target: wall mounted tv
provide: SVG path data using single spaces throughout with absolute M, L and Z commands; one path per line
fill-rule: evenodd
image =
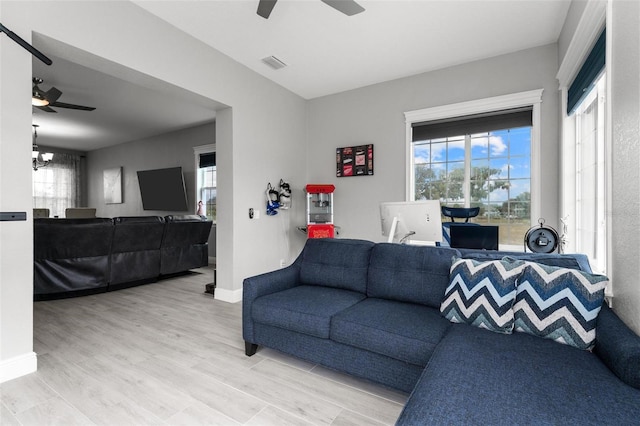
M 187 198 L 183 175 L 181 167 L 168 168 L 142 171 L 137 171 L 138 179 L 141 195 L 144 210 L 179 211 L 188 211 Z

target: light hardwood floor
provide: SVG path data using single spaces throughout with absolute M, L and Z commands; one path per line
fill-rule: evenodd
M 38 355 L 38 372 L 0 385 L 0 425 L 11 425 L 256 425 L 373 425 L 394 423 L 407 399 L 407 395 L 264 348 L 252 357 L 245 357 L 241 326 L 241 305 L 221 302 L 204 293 L 204 284 L 213 281 L 213 270 L 202 268 L 189 275 L 165 280 L 152 284 L 93 296 L 34 303 L 34 350 Z

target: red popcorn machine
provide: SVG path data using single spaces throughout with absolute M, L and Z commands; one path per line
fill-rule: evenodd
M 335 231 L 333 220 L 333 193 L 335 189 L 335 185 L 325 184 L 308 184 L 305 188 L 307 195 L 307 234 L 308 238 L 333 238 Z

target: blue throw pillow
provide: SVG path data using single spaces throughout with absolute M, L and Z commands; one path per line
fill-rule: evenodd
M 515 330 L 550 339 L 585 350 L 589 350 L 595 345 L 597 317 L 604 300 L 604 292 L 609 280 L 606 276 L 592 274 L 578 270 L 544 265 L 527 261 L 523 274 L 518 283 L 516 301 L 513 307 L 515 319 Z
M 463 323 L 505 334 L 511 334 L 514 323 L 514 318 L 512 309 L 516 294 L 516 286 L 517 278 L 521 275 L 524 265 L 523 261 L 507 258 L 486 262 L 481 262 L 471 259 L 462 259 L 454 258 L 450 271 L 450 283 L 445 292 L 445 296 L 440 308 L 441 313 L 452 322 Z

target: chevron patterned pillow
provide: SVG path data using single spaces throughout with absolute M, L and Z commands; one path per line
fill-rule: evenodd
M 578 270 L 548 266 L 527 261 L 525 269 L 518 283 L 516 301 L 513 307 L 515 319 L 515 330 L 550 339 L 585 350 L 591 350 L 595 343 L 597 317 L 604 300 L 604 292 L 609 280 L 606 276 L 592 274 Z
M 500 260 L 481 262 L 471 259 L 464 259 L 454 258 L 450 271 L 450 283 L 445 292 L 444 298 L 440 308 L 441 313 L 452 322 L 463 323 L 505 334 L 512 334 L 514 319 L 512 307 L 515 299 L 517 278 L 521 275 L 524 265 L 523 261 L 507 258 Z

